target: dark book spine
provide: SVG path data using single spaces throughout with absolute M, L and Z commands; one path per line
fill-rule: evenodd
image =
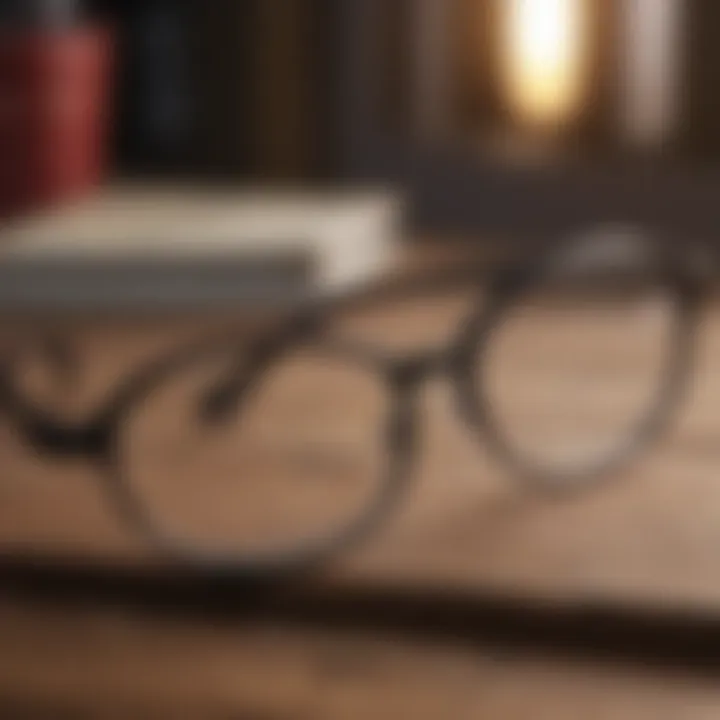
M 203 9 L 196 14 L 195 24 L 193 73 L 197 95 L 198 131 L 196 142 L 196 155 L 203 172 L 210 175 L 242 179 L 248 178 L 252 174 L 255 138 L 257 131 L 254 120 L 251 92 L 251 80 L 253 73 L 262 73 L 262 69 L 253 67 L 252 45 L 256 27 L 257 2 L 253 0 L 217 0 L 203 5 Z
M 147 0 L 143 2 L 127 2 L 108 11 L 117 30 L 119 51 L 117 115 L 119 151 L 118 156 L 125 170 L 131 173 L 150 171 L 176 171 L 187 164 L 196 122 L 195 95 L 192 83 L 188 3 L 183 0 Z

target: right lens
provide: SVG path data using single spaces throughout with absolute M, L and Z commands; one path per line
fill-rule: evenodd
M 517 468 L 547 480 L 573 482 L 606 469 L 630 454 L 664 423 L 676 392 L 684 353 L 682 300 L 669 278 L 654 244 L 637 233 L 609 231 L 569 244 L 506 309 L 495 326 L 476 370 L 491 433 Z

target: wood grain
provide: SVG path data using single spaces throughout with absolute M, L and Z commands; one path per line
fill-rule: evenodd
M 481 645 L 472 647 L 328 630 L 323 632 L 257 623 L 223 625 L 144 617 L 135 613 L 3 602 L 0 608 L 0 717 L 361 718 L 367 717 L 568 718 L 716 718 L 720 699 L 715 684 L 624 669 L 499 653 Z M 417 480 L 403 509 L 361 547 L 336 559 L 321 581 L 331 588 L 373 587 L 430 589 L 479 595 L 493 591 L 530 595 L 546 602 L 619 601 L 643 606 L 717 610 L 720 597 L 718 566 L 720 492 L 716 481 L 720 464 L 715 437 L 720 396 L 720 312 L 714 306 L 703 325 L 696 374 L 686 406 L 666 440 L 612 482 L 563 500 L 543 497 L 512 481 L 458 421 L 451 392 L 441 378 L 429 384 L 422 393 L 422 449 L 416 467 Z M 85 553 L 109 562 L 147 561 L 148 549 L 118 523 L 104 498 L 98 470 L 82 463 L 53 464 L 26 451 L 6 427 L 2 438 L 4 469 L 0 493 L 0 537 L 3 548 L 67 557 Z M 205 323 L 198 321 L 89 323 L 77 328 L 84 370 L 83 383 L 67 392 L 39 372 L 38 380 L 57 411 L 82 418 L 114 382 L 138 361 L 195 334 Z M 396 353 L 442 345 L 466 311 L 470 298 L 455 294 L 341 319 L 342 330 Z M 588 329 L 565 319 L 556 330 L 579 359 L 577 340 Z M 509 369 L 519 374 L 531 372 L 530 352 L 516 350 Z M 538 347 L 549 324 L 539 317 L 530 325 L 530 348 Z M 526 388 L 516 396 L 531 399 Z

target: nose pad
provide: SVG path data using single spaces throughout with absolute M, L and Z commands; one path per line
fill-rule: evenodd
M 197 416 L 202 423 L 209 426 L 216 426 L 226 422 L 233 416 L 241 397 L 243 388 L 239 387 L 236 382 L 225 380 L 217 384 L 213 385 L 202 393 L 199 399 L 197 409 Z
M 483 374 L 477 364 L 478 360 L 482 363 L 483 351 L 478 352 L 475 343 L 458 350 L 448 365 L 446 376 L 452 391 L 452 403 L 455 416 L 460 423 L 470 432 L 475 434 L 478 430 L 482 431 L 484 423 L 481 396 L 482 392 L 481 387 L 482 382 L 477 374 Z
M 435 353 L 399 360 L 392 363 L 389 370 L 389 377 L 391 383 L 397 391 L 406 393 L 419 392 L 419 387 L 434 375 L 446 372 L 447 359 L 444 355 Z

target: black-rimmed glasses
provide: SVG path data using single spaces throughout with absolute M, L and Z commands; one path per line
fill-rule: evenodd
M 87 421 L 73 424 L 55 419 L 19 389 L 14 355 L 7 357 L 0 380 L 0 404 L 26 442 L 39 453 L 82 456 L 98 464 L 120 514 L 157 546 L 179 558 L 199 565 L 260 574 L 301 568 L 368 534 L 395 506 L 409 486 L 418 442 L 419 390 L 430 377 L 444 377 L 451 384 L 460 420 L 516 475 L 553 490 L 578 488 L 615 470 L 658 436 L 670 419 L 689 371 L 696 312 L 697 285 L 666 247 L 632 233 L 619 232 L 573 241 L 530 261 L 505 264 L 488 274 L 486 266 L 462 265 L 408 280 L 382 283 L 344 297 L 309 303 L 257 338 L 231 332 L 177 349 L 127 376 Z M 421 352 L 395 353 L 343 331 L 342 314 L 462 287 L 471 287 L 474 301 L 444 346 Z

